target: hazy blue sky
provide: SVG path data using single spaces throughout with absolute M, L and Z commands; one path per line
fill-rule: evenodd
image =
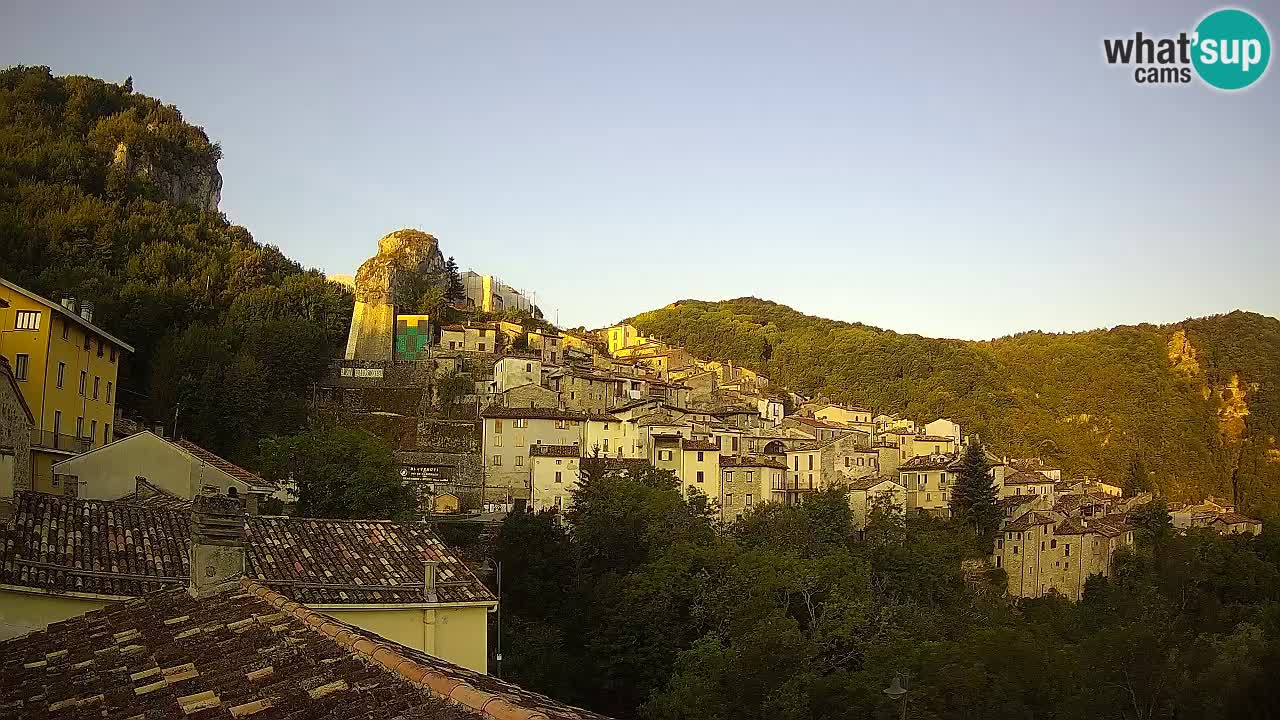
M 223 146 L 223 209 L 229 218 L 306 265 L 351 274 L 384 233 L 407 225 L 432 233 L 459 263 L 535 291 L 540 305 L 563 324 L 597 326 L 682 298 L 765 297 L 816 314 L 935 336 L 985 338 L 1025 329 L 1074 330 L 1247 309 L 1280 316 L 1280 76 L 1275 68 L 1249 91 L 1224 95 L 1200 85 L 1139 86 L 1129 70 L 1103 63 L 1102 38 L 1187 31 L 1216 4 L 1189 2 L 1006 3 L 700 2 L 545 2 L 267 3 L 76 3 L 6 0 L 0 11 L 0 64 L 48 64 L 58 73 L 134 79 L 135 89 L 175 104 Z M 1271 25 L 1275 45 L 1280 2 L 1246 4 Z

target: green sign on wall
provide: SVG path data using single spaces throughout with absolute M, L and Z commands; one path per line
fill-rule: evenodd
M 430 324 L 428 315 L 398 315 L 396 323 L 395 348 L 395 360 L 410 361 L 425 359 L 431 340 Z

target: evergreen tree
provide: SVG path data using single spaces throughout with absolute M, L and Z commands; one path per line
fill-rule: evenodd
M 1140 456 L 1135 455 L 1131 461 L 1126 473 L 1124 490 L 1126 495 L 1134 495 L 1152 490 L 1150 474 L 1145 464 Z
M 448 258 L 446 265 L 446 276 L 447 284 L 444 298 L 451 303 L 460 303 L 466 301 L 466 292 L 455 260 L 452 256 Z
M 983 446 L 976 441 L 969 444 L 962 455 L 960 471 L 952 490 L 950 504 L 953 517 L 974 528 L 975 534 L 988 535 L 998 527 L 999 513 L 996 503 L 997 495 L 992 479 L 989 474 L 989 466 Z

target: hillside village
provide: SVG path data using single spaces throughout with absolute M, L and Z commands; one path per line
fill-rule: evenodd
M 401 482 L 414 490 L 420 521 L 330 520 L 266 514 L 267 507 L 294 509 L 298 488 L 264 478 L 188 440 L 124 417 L 117 406 L 120 364 L 134 348 L 93 322 L 92 304 L 51 300 L 0 279 L 0 454 L 4 523 L 0 559 L 0 639 L 23 636 L 0 653 L 60 655 L 69 651 L 45 643 L 92 618 L 116 636 L 112 647 L 77 646 L 76 655 L 129 652 L 141 621 L 130 613 L 154 614 L 156 601 L 179 607 L 193 597 L 198 605 L 163 620 L 168 669 L 136 668 L 131 691 L 140 697 L 163 689 L 185 710 L 214 703 L 238 717 L 277 700 L 198 682 L 182 639 L 207 631 L 187 624 L 212 612 L 234 634 L 251 627 L 263 649 L 274 632 L 288 632 L 314 652 L 396 653 L 388 683 L 412 694 L 425 682 L 446 686 L 441 696 L 487 716 L 495 702 L 516 712 L 492 717 L 583 717 L 582 712 L 535 694 L 485 684 L 492 654 L 490 624 L 501 600 L 481 578 L 488 570 L 442 542 L 437 523 L 472 522 L 491 527 L 504 516 L 529 510 L 568 514 L 581 483 L 591 474 L 642 468 L 670 472 L 684 497 L 728 525 L 767 505 L 798 506 L 816 493 L 838 490 L 848 499 L 852 532 L 861 533 L 876 515 L 949 517 L 967 451 L 982 454 L 1000 516 L 987 570 L 1003 570 L 1008 597 L 1082 599 L 1088 577 L 1111 575 L 1117 550 L 1136 542 L 1131 515 L 1153 499 L 1149 492 L 1126 497 L 1118 485 L 1100 478 L 1070 477 L 1039 459 L 997 456 L 998 438 L 979 440 L 949 418 L 921 420 L 803 397 L 742 366 L 704 358 L 640 333 L 627 322 L 595 330 L 564 331 L 547 324 L 530 298 L 495 278 L 469 273 L 440 321 L 405 304 L 405 288 L 446 267 L 434 238 L 414 230 L 387 235 L 354 280 L 355 303 L 346 349 L 309 400 L 316 416 L 376 433 L 394 447 Z M 1232 502 L 1210 497 L 1200 504 L 1170 507 L 1173 527 L 1259 535 L 1262 523 L 1236 513 Z M 342 690 L 350 681 L 331 672 L 312 682 Z M 309 634 L 316 627 L 339 643 L 324 651 Z M 64 702 L 105 702 L 68 689 Z

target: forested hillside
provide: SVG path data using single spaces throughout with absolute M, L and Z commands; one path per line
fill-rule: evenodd
M 1280 320 L 1239 311 L 1165 326 L 1144 325 L 1068 334 L 1030 332 L 986 342 L 933 339 L 805 315 L 786 306 L 752 297 L 720 302 L 682 301 L 631 319 L 642 332 L 689 348 L 696 356 L 733 361 L 762 372 L 788 389 L 921 419 L 950 415 L 1004 455 L 1041 455 L 1071 474 L 1088 474 L 1126 483 L 1135 460 L 1151 470 L 1155 486 L 1174 499 L 1197 499 L 1208 493 L 1232 496 L 1248 511 L 1280 519 Z
M 95 322 L 133 344 L 138 352 L 126 361 L 120 401 L 126 412 L 177 421 L 182 434 L 240 461 L 255 454 L 257 438 L 303 427 L 307 390 L 344 341 L 352 303 L 349 291 L 283 256 L 277 248 L 256 242 L 246 229 L 232 224 L 215 207 L 222 180 L 215 169 L 221 150 L 172 106 L 133 92 L 129 81 L 119 85 L 85 77 L 55 77 L 45 67 L 18 67 L 0 71 L 0 275 L 54 300 L 67 295 L 95 302 Z

